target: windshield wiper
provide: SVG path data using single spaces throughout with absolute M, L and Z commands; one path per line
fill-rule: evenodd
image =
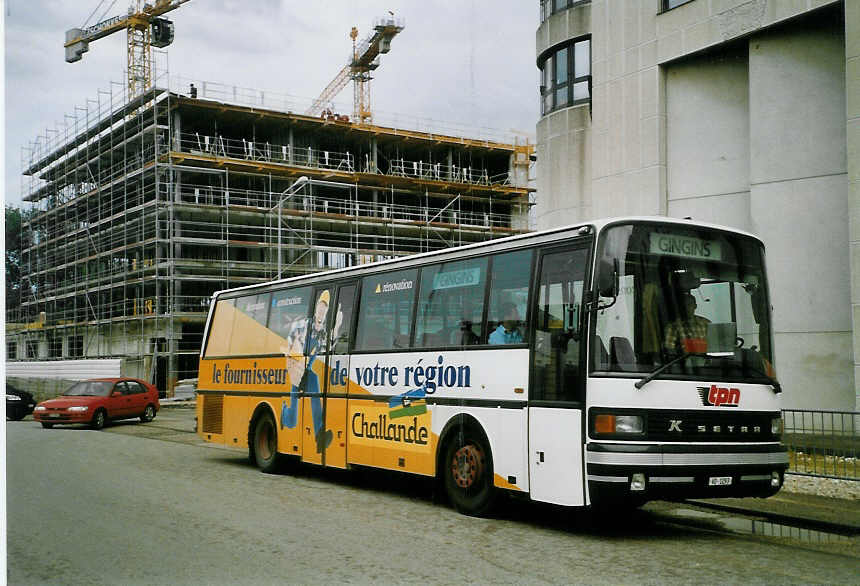
M 660 374 L 672 366 L 682 361 L 691 356 L 707 356 L 700 353 L 685 353 L 678 356 L 666 363 L 660 366 L 634 384 L 635 388 L 640 389 L 646 384 L 655 378 Z
M 635 388 L 640 389 L 646 384 L 658 376 L 667 369 L 691 356 L 713 359 L 733 359 L 733 356 L 720 356 L 710 355 L 706 353 L 684 353 L 674 358 L 668 362 L 660 366 L 634 384 Z M 780 383 L 774 378 L 770 376 L 765 372 L 759 371 L 755 369 L 750 369 L 755 373 L 763 376 L 773 388 L 773 391 L 778 394 L 782 392 Z
M 752 367 L 748 364 L 744 365 L 753 373 L 764 377 L 773 388 L 773 392 L 777 394 L 782 393 L 781 385 L 776 378 L 771 376 L 764 371 Z
M 672 366 L 684 360 L 689 357 L 699 357 L 711 359 L 720 359 L 724 360 L 733 358 L 733 356 L 724 356 L 712 355 L 705 353 L 684 353 L 674 358 L 668 362 L 660 366 L 634 384 L 635 388 L 640 389 L 646 384 L 658 376 L 663 372 Z

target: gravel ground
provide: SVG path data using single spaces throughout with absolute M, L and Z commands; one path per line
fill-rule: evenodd
M 787 492 L 806 494 L 810 494 L 827 497 L 854 500 L 860 500 L 860 480 L 843 480 L 803 476 L 791 474 L 786 474 L 783 490 Z

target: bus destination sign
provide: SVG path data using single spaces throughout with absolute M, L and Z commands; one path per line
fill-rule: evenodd
M 650 250 L 652 254 L 677 256 L 707 260 L 722 260 L 721 247 L 718 241 L 671 234 L 652 234 L 650 241 Z

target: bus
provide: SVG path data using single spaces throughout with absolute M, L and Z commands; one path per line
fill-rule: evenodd
M 435 477 L 458 512 L 481 515 L 506 491 L 564 507 L 638 505 L 652 499 L 770 496 L 780 490 L 789 461 L 781 440 L 780 386 L 774 370 L 773 339 L 763 243 L 755 236 L 733 229 L 686 220 L 634 217 L 596 221 L 214 293 L 200 354 L 197 411 L 199 435 L 206 441 L 242 448 L 262 471 L 271 472 L 287 459 L 333 468 L 371 467 Z

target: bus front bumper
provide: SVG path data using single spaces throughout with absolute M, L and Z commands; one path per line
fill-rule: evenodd
M 655 445 L 647 444 L 589 443 L 586 450 L 587 479 L 591 502 L 595 504 L 625 501 L 643 501 L 659 499 L 742 497 L 765 497 L 773 495 L 781 488 L 788 461 L 787 451 L 779 443 L 716 445 L 673 444 Z

